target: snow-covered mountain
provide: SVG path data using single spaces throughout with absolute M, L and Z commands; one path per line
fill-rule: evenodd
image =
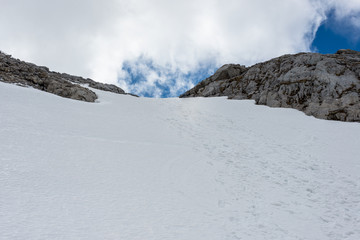
M 222 98 L 154 99 L 139 98 L 91 89 L 100 97 L 95 104 L 72 100 L 29 88 L 24 88 L 0 82 L 0 239 L 8 240 L 19 239 L 66 239 L 163 240 L 286 239 L 334 239 L 360 240 L 360 124 L 321 120 L 313 118 L 293 109 L 279 109 L 256 105 L 252 100 L 235 101 Z

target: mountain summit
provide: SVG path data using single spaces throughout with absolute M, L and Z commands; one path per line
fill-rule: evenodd
M 180 97 L 204 97 L 227 96 L 231 99 L 254 99 L 257 104 L 266 105 L 273 107 L 295 108 L 305 113 L 322 119 L 346 121 L 353 122 L 360 122 L 360 52 L 349 50 L 339 50 L 335 54 L 303 53 L 291 55 L 286 55 L 261 63 L 256 64 L 250 67 L 234 64 L 228 64 L 223 66 L 212 76 L 204 80 L 190 90 L 181 95 Z

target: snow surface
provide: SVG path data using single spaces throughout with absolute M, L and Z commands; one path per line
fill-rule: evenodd
M 283 239 L 289 240 L 296 239 L 360 239 L 360 124 L 318 120 L 293 109 L 277 109 L 254 105 L 254 101 L 234 101 L 223 98 L 167 99 L 147 99 L 96 91 L 100 98 L 99 103 L 87 103 L 63 98 L 33 89 L 0 83 L 0 239 L 67 239 L 166 240 Z

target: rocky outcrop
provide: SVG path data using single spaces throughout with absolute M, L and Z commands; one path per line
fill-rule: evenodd
M 360 52 L 349 50 L 340 50 L 334 54 L 323 55 L 318 53 L 301 53 L 293 55 L 285 55 L 247 68 L 244 66 L 231 64 L 225 65 L 218 70 L 214 75 L 206 79 L 190 90 L 179 97 L 198 97 L 227 96 L 232 99 L 254 99 L 257 104 L 267 105 L 271 107 L 279 107 L 294 108 L 321 119 L 336 120 L 354 122 L 360 122 Z
M 10 83 L 12 83 L 24 86 L 28 86 L 64 97 L 89 102 L 93 102 L 97 99 L 97 95 L 85 86 L 87 86 L 96 89 L 107 91 L 119 94 L 126 94 L 122 89 L 114 85 L 99 83 L 92 80 L 74 76 L 67 74 L 62 74 L 50 71 L 47 67 L 36 66 L 35 64 L 29 63 L 13 58 L 9 55 L 0 52 L 0 81 Z

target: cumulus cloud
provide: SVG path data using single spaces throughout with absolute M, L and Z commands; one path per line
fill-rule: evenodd
M 358 0 L 349 0 L 345 2 L 316 0 L 275 0 L 271 1 L 261 0 L 185 0 L 176 2 L 165 0 L 109 0 L 105 1 L 91 0 L 66 0 L 58 1 L 36 0 L 1 0 L 0 23 L 1 30 L 0 49 L 22 59 L 49 66 L 53 70 L 89 77 L 98 81 L 118 84 L 123 88 L 134 93 L 147 96 L 175 96 L 187 89 L 225 63 L 237 63 L 248 65 L 283 54 L 309 50 L 317 29 L 326 16 L 328 9 L 336 9 L 337 16 L 343 19 L 350 16 L 353 26 L 359 24 L 358 13 L 360 9 Z

